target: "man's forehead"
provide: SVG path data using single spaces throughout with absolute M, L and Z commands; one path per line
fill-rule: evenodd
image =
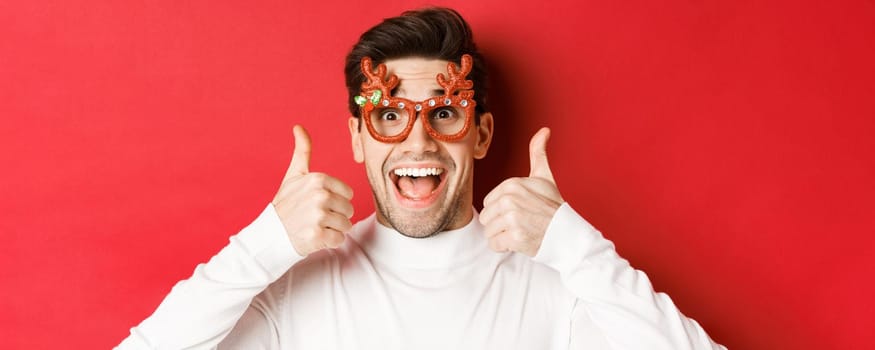
M 430 74 L 433 79 L 435 73 L 446 73 L 448 61 L 440 59 L 416 57 L 406 57 L 404 58 L 397 58 L 386 60 L 384 63 L 386 64 L 388 72 L 393 74 L 400 75 L 415 77 L 424 74 Z
M 439 59 L 427 58 L 411 57 L 386 60 L 387 74 L 393 74 L 397 76 L 399 80 L 399 84 L 393 95 L 401 97 L 424 96 L 436 96 L 444 94 L 443 88 L 437 83 L 436 76 L 440 73 L 447 74 L 447 61 Z

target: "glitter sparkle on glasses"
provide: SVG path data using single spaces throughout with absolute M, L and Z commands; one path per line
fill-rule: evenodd
M 415 101 L 391 96 L 391 92 L 399 83 L 397 76 L 393 75 L 386 79 L 386 64 L 379 64 L 375 73 L 371 58 L 365 56 L 361 62 L 361 69 L 368 80 L 361 85 L 361 94 L 353 99 L 360 108 L 360 114 L 371 136 L 380 142 L 389 143 L 401 142 L 407 138 L 418 116 L 429 135 L 435 139 L 447 142 L 454 142 L 463 138 L 468 132 L 475 109 L 473 82 L 465 79 L 472 67 L 472 57 L 466 54 L 462 56 L 460 68 L 450 61 L 447 66 L 447 76 L 440 72 L 436 77 L 437 82 L 444 90 L 444 94 L 421 101 Z

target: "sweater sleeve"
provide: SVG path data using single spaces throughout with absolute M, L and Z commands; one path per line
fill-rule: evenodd
M 177 283 L 151 316 L 132 329 L 130 335 L 120 343 L 116 349 L 213 349 L 231 330 L 247 310 L 253 298 L 287 271 L 292 265 L 303 259 L 294 249 L 272 204 L 269 204 L 256 220 L 236 235 L 231 237 L 228 245 L 206 263 L 198 265 L 190 278 Z
M 574 320 L 587 319 L 587 325 L 572 325 L 571 344 L 589 349 L 586 337 L 596 328 L 612 349 L 663 349 L 667 350 L 698 349 L 726 349 L 712 341 L 699 324 L 681 313 L 665 293 L 656 293 L 644 272 L 632 268 L 628 262 L 617 254 L 613 244 L 564 202 L 552 218 L 539 251 L 533 259 L 558 271 L 565 287 L 578 298 L 574 312 L 579 315 Z

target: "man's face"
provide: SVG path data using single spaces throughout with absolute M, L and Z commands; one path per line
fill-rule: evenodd
M 486 156 L 492 133 L 492 114 L 486 113 L 480 116 L 480 126 L 473 126 L 465 137 L 455 142 L 444 142 L 433 139 L 424 128 L 420 120 L 416 120 L 410 134 L 404 141 L 396 143 L 383 143 L 374 139 L 364 127 L 359 128 L 359 118 L 350 118 L 349 124 L 355 161 L 364 163 L 377 207 L 377 218 L 381 224 L 394 228 L 406 236 L 421 238 L 430 236 L 439 232 L 463 227 L 472 219 L 473 161 Z M 447 61 L 421 58 L 402 58 L 385 61 L 389 75 L 395 74 L 401 81 L 392 96 L 419 101 L 444 94 L 443 88 L 435 81 L 438 73 L 447 74 Z

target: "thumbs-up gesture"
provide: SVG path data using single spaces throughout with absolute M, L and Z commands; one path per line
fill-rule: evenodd
M 309 173 L 309 165 L 311 149 L 311 142 L 308 134 L 302 126 L 294 126 L 295 148 L 291 162 L 280 187 L 272 203 L 282 222 L 294 248 L 302 257 L 325 248 L 335 248 L 344 241 L 344 233 L 350 230 L 353 207 L 350 201 L 353 195 L 352 189 L 340 180 L 322 173 Z
M 560 195 L 547 160 L 546 145 L 551 131 L 547 128 L 542 128 L 532 138 L 529 146 L 530 152 L 530 173 L 528 177 L 518 177 L 505 180 L 488 194 L 484 199 L 484 207 L 478 219 L 485 227 L 485 234 L 489 241 L 489 247 L 498 252 L 513 251 L 534 257 L 537 253 L 552 217 L 564 201 Z

